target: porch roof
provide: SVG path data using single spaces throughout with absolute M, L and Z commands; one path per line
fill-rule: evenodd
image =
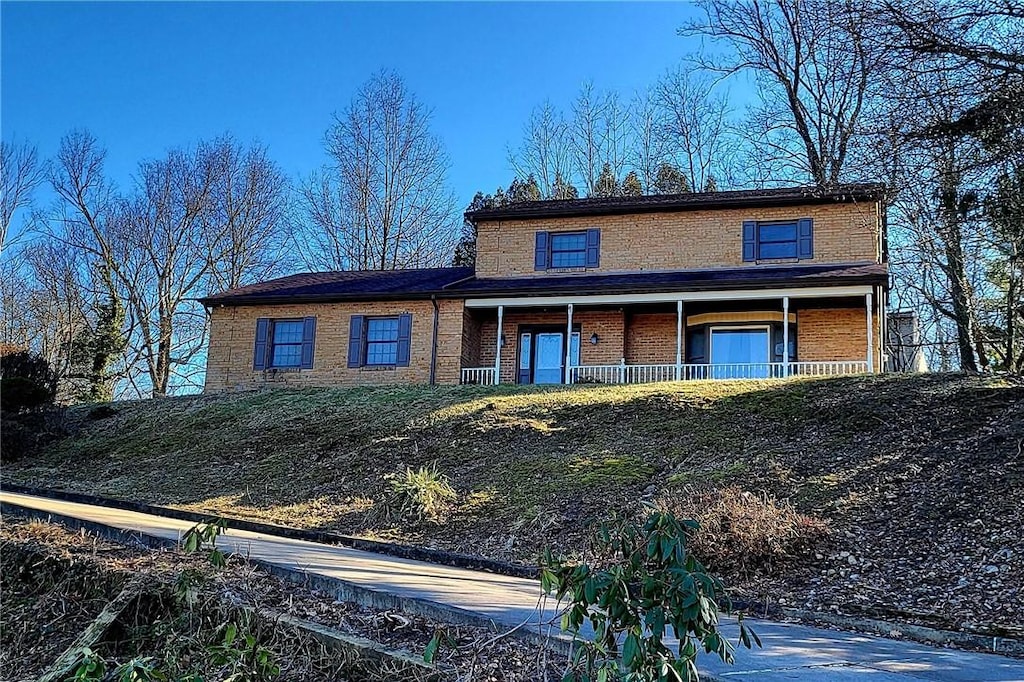
M 471 278 L 446 287 L 444 296 L 472 298 L 499 296 L 537 296 L 567 294 L 581 295 L 594 294 L 624 294 L 646 292 L 685 291 L 719 291 L 741 289 L 775 289 L 783 287 L 843 286 L 852 285 L 874 285 L 887 283 L 887 264 L 828 264 L 754 267 L 628 273 L 600 275 L 589 274 L 522 277 L 512 278 Z

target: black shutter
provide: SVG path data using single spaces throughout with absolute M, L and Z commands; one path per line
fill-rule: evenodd
M 254 349 L 253 370 L 264 370 L 269 365 L 268 348 L 268 342 L 270 330 L 270 318 L 258 318 L 256 322 L 256 329 Z
M 798 259 L 813 259 L 813 221 L 809 218 L 798 219 Z
M 396 366 L 409 366 L 410 362 L 411 332 L 412 315 L 407 313 L 399 315 L 398 324 L 398 332 L 396 362 Z
M 348 367 L 354 368 L 363 366 L 364 339 L 364 316 L 360 315 L 353 315 L 350 319 L 349 344 L 348 347 Z
M 586 256 L 586 267 L 591 268 L 595 268 L 599 267 L 600 259 L 600 229 L 596 228 L 587 229 Z
M 544 270 L 548 269 L 549 263 L 549 233 L 545 231 L 539 231 L 535 233 L 535 259 L 534 270 Z
M 316 323 L 316 317 L 305 317 L 303 321 L 303 333 L 301 351 L 300 369 L 312 369 L 313 365 L 313 356 L 315 335 Z
M 743 238 L 742 247 L 743 261 L 750 262 L 756 260 L 756 243 L 757 221 L 743 221 Z

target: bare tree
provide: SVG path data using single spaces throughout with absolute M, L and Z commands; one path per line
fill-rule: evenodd
M 335 269 L 380 270 L 441 265 L 450 261 L 458 236 L 459 218 L 455 199 L 447 183 L 449 160 L 438 137 L 430 131 L 430 113 L 411 93 L 397 74 L 382 71 L 367 81 L 327 132 L 324 145 L 333 163 L 310 179 L 303 192 L 312 230 L 307 261 L 311 266 Z
M 582 187 L 588 196 L 593 196 L 604 161 L 603 122 L 606 104 L 601 96 L 595 93 L 592 81 L 586 81 L 572 104 L 572 118 L 569 137 L 572 153 L 572 163 L 575 174 L 581 181 Z
M 516 175 L 522 179 L 534 175 L 543 197 L 550 197 L 554 195 L 556 186 L 556 179 L 561 178 L 567 182 L 573 177 L 571 170 L 572 146 L 569 128 L 563 116 L 550 101 L 546 101 L 541 105 L 534 109 L 523 131 L 523 140 L 520 148 L 509 152 L 509 162 Z
M 659 170 L 668 157 L 668 151 L 665 143 L 663 113 L 658 103 L 656 89 L 652 87 L 635 93 L 630 109 L 630 141 L 629 150 L 631 166 L 636 169 L 644 194 L 651 194 L 657 192 L 657 180 Z
M 659 120 L 658 132 L 663 140 L 661 144 L 677 168 L 681 169 L 690 187 L 697 189 L 705 187 L 713 177 L 727 177 L 728 158 L 737 144 L 731 139 L 728 123 L 729 108 L 727 98 L 714 94 L 711 80 L 694 72 L 675 69 L 667 72 L 656 84 L 654 90 L 655 101 L 661 112 Z
M 162 158 L 140 163 L 137 184 L 126 196 L 118 193 L 103 177 L 104 152 L 90 134 L 76 131 L 63 138 L 50 179 L 61 201 L 56 213 L 47 223 L 46 239 L 69 245 L 84 258 L 91 274 L 92 314 L 87 317 L 93 338 L 75 344 L 92 366 L 108 363 L 123 350 L 124 377 L 140 391 L 162 396 L 181 386 L 195 385 L 202 372 L 201 355 L 207 329 L 207 315 L 194 299 L 209 291 L 250 281 L 271 269 L 277 243 L 274 235 L 283 225 L 286 188 L 282 174 L 259 147 L 245 149 L 226 137 L 185 150 L 172 150 Z M 88 370 L 94 387 L 103 380 L 94 369 Z
M 721 59 L 699 59 L 699 66 L 725 76 L 747 71 L 756 77 L 761 89 L 762 107 L 757 120 L 763 124 L 752 142 L 762 154 L 773 154 L 791 175 L 803 175 L 819 185 L 837 184 L 849 175 L 850 152 L 866 102 L 887 54 L 868 32 L 874 24 L 867 21 L 864 8 L 850 0 L 700 0 L 705 20 L 686 24 L 679 33 L 711 38 L 726 43 L 732 52 Z
M 215 173 L 216 179 L 212 189 L 213 222 L 225 226 L 216 232 L 223 237 L 223 243 L 210 245 L 210 289 L 225 290 L 274 276 L 288 269 L 290 254 L 289 183 L 280 168 L 268 157 L 266 149 L 258 144 L 246 148 L 228 135 L 214 141 L 209 151 L 216 165 Z
M 21 143 L 2 141 L 0 145 L 0 249 L 4 248 L 12 219 L 16 211 L 30 205 L 33 191 L 45 178 L 42 168 L 38 161 L 36 148 L 26 143 Z

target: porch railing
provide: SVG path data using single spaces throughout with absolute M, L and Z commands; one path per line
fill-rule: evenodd
M 689 364 L 684 364 L 678 367 L 674 364 L 637 364 L 585 365 L 570 367 L 568 383 L 638 384 L 682 380 L 713 380 L 782 378 L 786 376 L 836 376 L 868 373 L 867 361 L 822 361 L 818 362 L 790 362 L 787 368 L 784 363 Z M 461 384 L 494 385 L 496 376 L 494 367 L 462 368 L 461 375 Z
M 584 365 L 570 368 L 570 383 L 614 383 L 618 384 L 645 383 L 680 380 L 713 380 L 781 378 L 787 376 L 835 376 L 868 373 L 868 364 L 864 361 L 834 361 L 830 362 L 790 362 L 787 368 L 784 363 L 689 364 L 684 364 L 678 367 L 674 364 L 638 365 L 617 364 L 613 365 Z
M 461 368 L 461 376 L 460 380 L 461 384 L 495 385 L 496 370 L 493 366 L 491 367 L 467 368 Z

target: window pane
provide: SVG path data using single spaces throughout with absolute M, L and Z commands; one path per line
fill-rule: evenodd
M 301 344 L 289 344 L 287 345 L 274 345 L 272 348 L 271 367 L 299 367 L 301 360 Z
M 369 342 L 367 346 L 366 365 L 394 365 L 397 361 L 397 342 Z
M 579 267 L 584 267 L 586 262 L 585 257 L 585 252 L 552 252 L 551 267 L 556 268 Z
M 580 366 L 580 332 L 573 332 L 571 336 L 570 347 L 570 360 L 572 366 Z
M 561 233 L 551 235 L 551 267 L 555 268 L 576 267 L 584 267 L 586 263 L 586 233 Z
M 376 341 L 397 341 L 398 335 L 398 318 L 370 318 L 367 323 L 367 340 L 371 342 Z
M 298 320 L 290 321 L 275 321 L 273 325 L 273 343 L 301 343 L 303 334 L 303 322 Z
M 528 333 L 523 333 L 520 338 L 520 369 L 529 369 L 531 360 L 531 346 L 532 336 Z
M 787 223 L 785 224 L 759 224 L 759 232 L 759 242 L 771 242 L 796 241 L 797 237 L 797 228 L 795 223 Z
M 552 251 L 563 251 L 584 250 L 586 247 L 586 235 L 583 233 L 571 233 L 567 234 L 558 234 L 552 235 Z
M 736 329 L 732 330 L 712 330 L 712 364 L 751 363 L 765 363 L 769 361 L 768 354 L 768 331 L 761 329 Z
M 759 250 L 758 259 L 793 258 L 797 258 L 797 245 L 794 240 L 793 242 L 763 243 L 759 244 Z

